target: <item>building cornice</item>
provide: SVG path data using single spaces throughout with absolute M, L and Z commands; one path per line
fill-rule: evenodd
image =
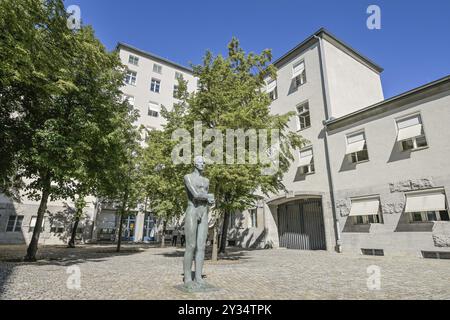
M 190 68 L 179 64 L 154 54 L 137 48 L 128 44 L 121 42 L 119 42 L 116 47 L 116 49 L 124 48 L 125 49 L 139 55 L 144 56 L 150 59 L 163 63 L 173 66 L 173 67 L 184 71 L 190 74 L 193 74 L 193 70 Z

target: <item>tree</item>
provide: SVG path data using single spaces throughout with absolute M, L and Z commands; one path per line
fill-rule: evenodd
M 164 238 L 166 226 L 168 222 L 180 217 L 183 213 L 187 202 L 184 187 L 179 181 L 183 181 L 183 177 L 188 168 L 177 166 L 173 163 L 170 156 L 174 143 L 165 131 L 152 131 L 148 133 L 148 146 L 143 153 L 143 168 L 142 172 L 144 192 L 153 212 L 158 218 L 162 225 L 160 237 L 161 237 L 161 246 L 164 247 Z
M 280 145 L 275 151 L 279 152 L 279 163 L 274 172 L 268 176 L 261 172 L 272 165 L 264 162 L 260 153 L 258 163 L 250 163 L 250 141 L 245 143 L 245 163 L 231 165 L 214 163 L 206 166 L 206 175 L 210 180 L 210 189 L 216 196 L 215 214 L 219 217 L 214 233 L 218 235 L 218 226 L 223 225 L 221 252 L 225 250 L 226 238 L 228 227 L 228 217 L 231 212 L 248 208 L 254 205 L 257 200 L 270 193 L 274 193 L 284 189 L 282 181 L 283 173 L 288 170 L 290 163 L 293 159 L 292 150 L 301 146 L 304 142 L 302 138 L 296 134 L 288 131 L 288 121 L 295 113 L 279 114 L 271 114 L 269 107 L 271 102 L 269 97 L 264 91 L 266 78 L 276 79 L 276 71 L 274 66 L 270 65 L 271 55 L 270 50 L 264 50 L 260 55 L 252 53 L 247 54 L 240 48 L 238 39 L 233 38 L 228 47 L 228 56 L 224 58 L 220 55 L 215 57 L 209 51 L 205 54 L 202 65 L 193 66 L 194 74 L 198 79 L 198 91 L 190 95 L 184 94 L 183 99 L 185 108 L 176 108 L 167 114 L 168 124 L 165 128 L 169 134 L 182 127 L 193 135 L 196 121 L 201 121 L 203 125 L 202 132 L 205 133 L 207 129 L 216 129 L 222 133 L 222 137 L 226 136 L 227 129 L 259 130 L 266 129 L 269 137 L 273 131 L 280 132 Z M 242 150 L 238 149 L 233 137 L 233 148 L 232 159 L 237 160 Z M 214 240 L 213 259 L 217 259 L 218 241 L 217 236 Z M 213 157 L 222 146 L 214 145 L 211 153 Z M 202 142 L 204 146 L 208 145 L 217 138 Z
M 8 141 L 13 141 L 18 145 L 12 150 L 9 143 L 7 152 L 12 151 L 13 167 L 9 168 L 7 178 L 1 178 L 5 185 L 14 180 L 9 178 L 13 172 L 17 172 L 19 178 L 26 182 L 24 189 L 28 197 L 40 201 L 36 224 L 25 259 L 29 261 L 35 260 L 40 232 L 48 200 L 74 198 L 78 191 L 78 186 L 86 172 L 94 172 L 93 168 L 109 167 L 112 160 L 104 157 L 113 154 L 114 136 L 121 132 L 120 128 L 130 126 L 128 105 L 122 102 L 120 89 L 125 75 L 117 53 L 108 53 L 102 44 L 96 39 L 92 28 L 83 26 L 80 30 L 67 29 L 67 15 L 62 0 L 49 0 L 44 2 L 40 0 L 5 0 L 0 2 L 1 52 L 2 109 L 6 109 L 8 121 L 2 125 Z M 96 180 L 101 173 L 97 173 L 92 179 Z

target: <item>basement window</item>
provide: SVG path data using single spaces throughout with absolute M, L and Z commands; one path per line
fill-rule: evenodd
M 361 249 L 361 251 L 363 255 L 378 256 L 384 256 L 384 250 L 382 249 Z
M 422 251 L 422 254 L 423 258 L 428 259 L 450 259 L 450 252 L 444 252 L 426 251 Z

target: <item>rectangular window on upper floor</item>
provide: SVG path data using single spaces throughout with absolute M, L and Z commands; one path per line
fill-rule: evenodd
M 299 156 L 299 162 L 300 174 L 304 175 L 316 173 L 315 172 L 313 149 L 312 147 L 308 147 L 301 150 L 300 149 Z
M 123 95 L 123 102 L 127 101 L 131 106 L 134 106 L 135 104 L 135 100 L 134 96 L 128 95 Z
M 125 83 L 131 85 L 135 86 L 136 84 L 137 76 L 137 72 L 129 70 L 126 73 L 125 79 Z
M 295 83 L 296 87 L 300 87 L 302 85 L 306 83 L 306 72 L 304 60 L 293 65 L 293 70 L 292 79 Z
M 148 113 L 149 116 L 152 117 L 158 118 L 160 113 L 160 107 L 158 103 L 153 102 L 149 102 Z
M 267 83 L 266 90 L 266 91 L 269 95 L 269 96 L 273 102 L 275 100 L 278 98 L 277 85 L 277 81 L 275 80 L 271 80 Z
M 160 74 L 162 74 L 162 66 L 158 64 L 153 64 L 153 72 Z
M 178 72 L 175 72 L 175 79 L 178 80 L 178 79 L 182 80 L 184 78 L 182 73 Z
M 356 164 L 361 162 L 368 161 L 369 159 L 367 144 L 364 132 L 352 133 L 354 134 L 347 135 L 346 139 L 347 141 L 346 154 L 349 158 L 351 162 Z
M 139 61 L 139 57 L 135 56 L 130 54 L 129 57 L 129 64 L 131 64 L 135 66 L 138 66 Z
M 309 128 L 311 125 L 309 102 L 305 102 L 300 104 L 297 106 L 297 111 L 299 122 L 299 130 L 303 130 Z
M 152 92 L 159 93 L 160 91 L 161 81 L 157 79 L 153 78 L 152 77 L 150 89 Z
M 422 121 L 420 114 L 414 115 L 399 119 L 396 120 L 397 130 L 398 132 L 397 141 L 400 145 L 401 151 L 413 151 L 421 149 L 427 147 L 428 143 L 425 134 Z

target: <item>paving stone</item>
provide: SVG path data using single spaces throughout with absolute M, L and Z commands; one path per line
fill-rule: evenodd
M 117 254 L 112 246 L 85 246 L 75 249 L 69 249 L 62 247 L 41 247 L 38 254 L 41 259 L 36 263 L 13 262 L 25 254 L 25 246 L 0 246 L 0 299 L 154 299 L 344 299 L 450 299 L 450 261 L 403 257 L 372 257 L 332 253 L 320 251 L 275 250 L 230 250 L 228 258 L 217 263 L 206 261 L 204 271 L 207 282 L 220 290 L 206 293 L 186 293 L 175 288 L 182 282 L 182 269 L 183 249 L 125 245 L 122 252 Z M 81 289 L 67 289 L 68 267 L 78 266 L 81 273 Z M 370 290 L 367 285 L 369 266 L 378 266 L 380 270 L 380 290 Z

